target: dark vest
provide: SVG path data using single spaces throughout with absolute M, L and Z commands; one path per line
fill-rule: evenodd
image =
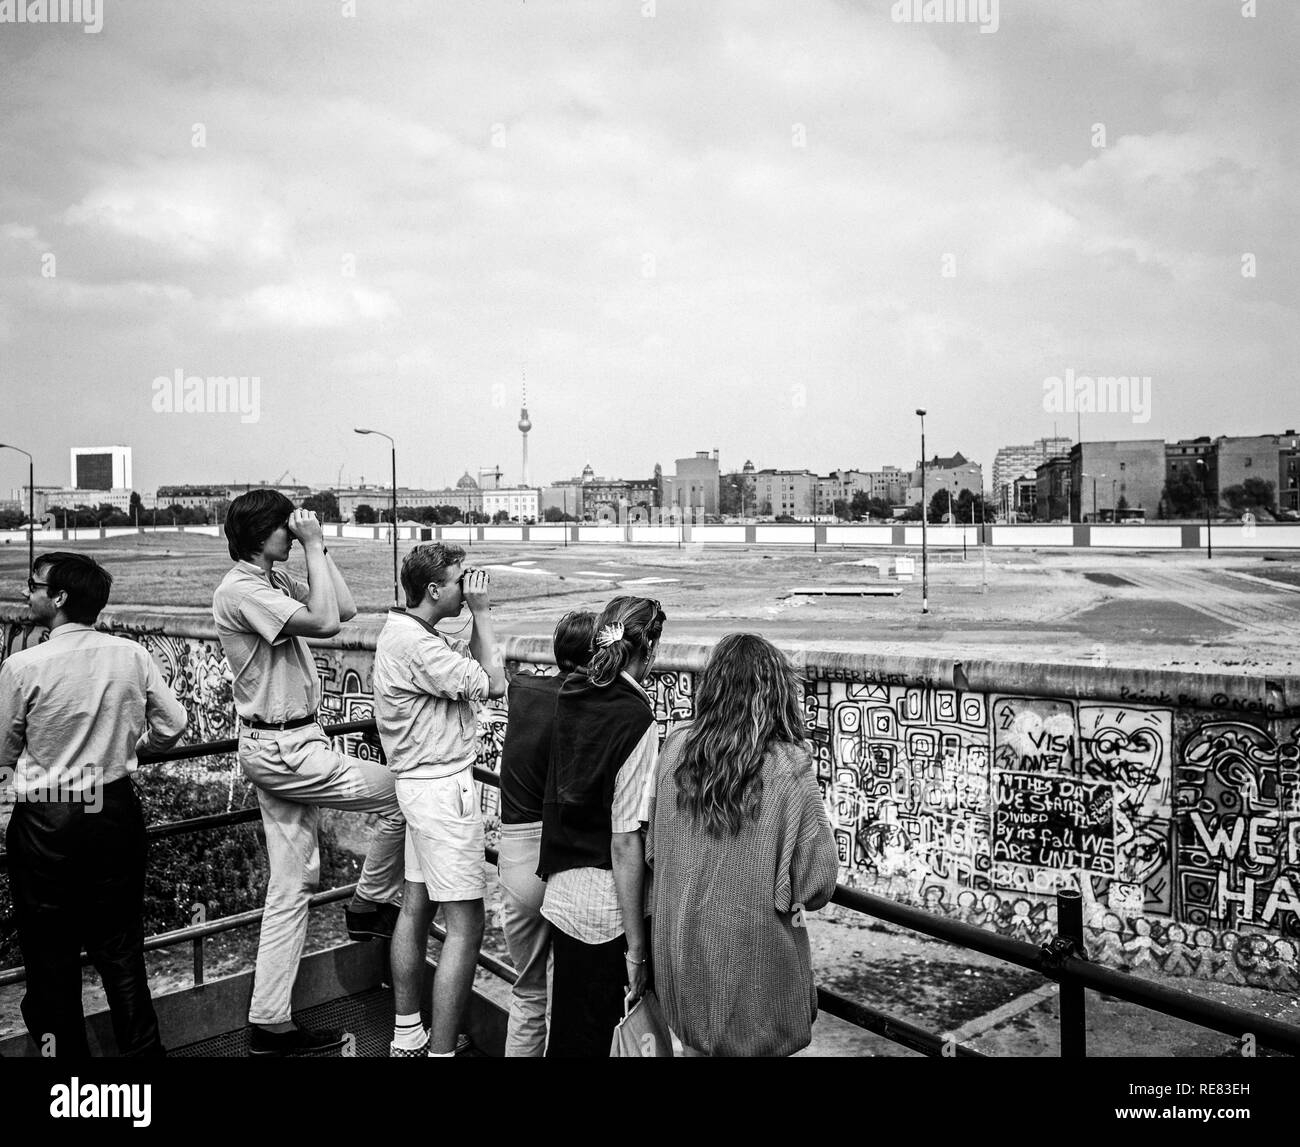
M 567 675 L 562 673 L 557 676 L 516 675 L 510 681 L 508 719 L 500 760 L 501 819 L 503 824 L 521 824 L 541 821 L 558 691 Z
M 584 867 L 611 869 L 611 812 L 617 774 L 654 720 L 646 698 L 620 676 L 603 689 L 592 684 L 585 671 L 571 673 L 558 692 L 547 779 L 538 876 Z

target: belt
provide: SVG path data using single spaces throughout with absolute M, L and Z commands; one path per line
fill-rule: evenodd
M 257 719 L 241 718 L 241 723 L 248 727 L 263 730 L 286 730 L 298 728 L 318 722 L 317 714 L 313 713 L 303 717 L 291 719 L 281 722 L 267 722 Z

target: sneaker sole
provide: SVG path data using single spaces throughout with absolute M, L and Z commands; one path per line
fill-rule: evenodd
M 266 1050 L 254 1050 L 250 1048 L 247 1053 L 248 1057 L 259 1058 L 281 1058 L 305 1056 L 307 1057 L 337 1051 L 344 1047 L 346 1043 L 342 1042 L 335 1044 L 307 1049 L 297 1049 L 288 1051 Z
M 280 1058 L 296 1056 L 309 1056 L 338 1051 L 347 1045 L 346 1036 L 336 1042 L 309 1048 L 282 1049 L 255 1049 L 250 1045 L 247 1052 L 248 1057 L 265 1058 Z

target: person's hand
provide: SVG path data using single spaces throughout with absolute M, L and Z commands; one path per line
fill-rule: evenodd
M 319 543 L 323 545 L 324 540 L 322 527 L 314 511 L 299 509 L 295 509 L 289 517 L 287 525 L 291 534 L 298 539 L 305 546 L 314 543 Z
M 625 954 L 625 965 L 628 987 L 627 995 L 634 1001 L 642 996 L 646 988 L 648 963 L 645 958 L 635 959 L 629 954 Z
M 486 570 L 471 568 L 463 572 L 462 590 L 465 603 L 473 614 L 487 610 L 490 604 L 489 597 L 489 576 Z

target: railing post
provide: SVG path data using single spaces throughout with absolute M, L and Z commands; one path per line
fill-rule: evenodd
M 1086 1058 L 1086 1024 L 1084 987 L 1066 974 L 1059 981 L 1058 998 L 1060 1033 L 1060 1054 L 1062 1058 Z M 1070 943 L 1072 950 L 1067 954 L 1086 959 L 1082 921 L 1082 896 L 1078 890 L 1059 889 L 1057 893 L 1057 930 L 1059 939 Z
M 193 939 L 193 982 L 196 987 L 203 986 L 205 981 L 205 967 L 204 938 L 200 936 Z

